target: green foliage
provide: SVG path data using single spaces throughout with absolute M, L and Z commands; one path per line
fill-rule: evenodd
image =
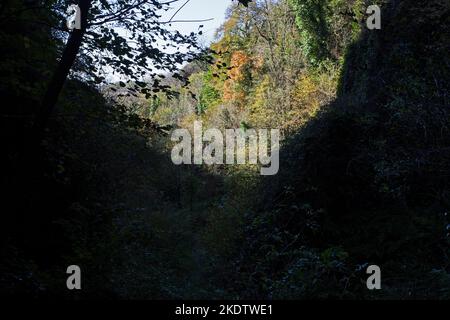
M 362 38 L 352 45 L 346 57 L 338 98 L 286 141 L 276 185 L 273 180 L 267 181 L 265 197 L 270 204 L 249 217 L 247 224 L 251 226 L 245 237 L 251 241 L 240 251 L 245 258 L 240 265 L 248 272 L 236 281 L 247 284 L 246 297 L 319 298 L 359 298 L 378 299 L 397 298 L 446 299 L 449 293 L 448 252 L 448 207 L 449 183 L 442 180 L 442 173 L 449 170 L 449 126 L 448 105 L 443 98 L 448 90 L 450 75 L 446 29 L 450 23 L 443 2 L 434 1 L 430 9 L 405 1 L 398 8 L 392 4 L 384 10 L 385 28 L 379 33 L 363 33 Z M 384 284 L 382 292 L 370 293 L 360 284 L 365 282 L 364 265 L 382 263 Z M 435 32 L 431 37 L 424 26 L 430 26 Z M 414 20 L 417 15 L 423 19 Z
M 346 48 L 360 33 L 360 25 L 364 7 L 362 1 L 328 0 L 288 0 L 295 12 L 297 25 L 301 36 L 300 44 L 305 55 L 312 66 L 318 66 L 330 59 L 337 62 L 345 53 Z
M 327 47 L 327 40 L 329 36 L 329 27 L 327 23 L 327 0 L 292 0 L 291 3 L 297 15 L 296 21 L 301 34 L 302 47 L 305 54 L 309 59 L 310 63 L 316 64 L 330 57 L 330 53 Z
M 199 114 L 204 113 L 209 106 L 213 106 L 218 104 L 221 100 L 221 96 L 219 91 L 213 86 L 213 71 L 209 70 L 203 77 L 202 82 L 203 80 L 203 85 L 202 85 L 199 97 L 198 105 L 197 109 Z
M 449 8 L 443 0 L 431 0 L 426 7 L 404 0 L 387 3 L 383 10 L 383 30 L 371 32 L 359 30 L 365 1 L 288 0 L 284 1 L 239 1 L 249 7 L 233 6 L 210 55 L 214 63 L 191 62 L 175 74 L 158 75 L 155 88 L 168 89 L 150 93 L 142 79 L 108 86 L 99 91 L 83 80 L 68 80 L 41 146 L 28 158 L 20 157 L 30 135 L 31 119 L 50 75 L 46 68 L 55 65 L 63 38 L 54 29 L 32 27 L 38 20 L 55 21 L 60 10 L 25 11 L 2 25 L 0 53 L 0 92 L 6 103 L 0 114 L 6 156 L 2 158 L 2 185 L 6 191 L 1 230 L 0 294 L 43 298 L 204 299 L 446 299 L 450 297 L 449 253 L 450 143 L 448 96 L 450 89 Z M 283 128 L 280 170 L 277 176 L 261 178 L 256 165 L 228 166 L 174 166 L 169 156 L 173 143 L 166 134 L 171 127 L 191 127 L 193 120 L 203 120 L 205 127 L 253 129 Z M 125 60 L 105 63 L 128 74 L 134 70 L 127 54 L 140 54 L 140 65 L 150 55 L 160 63 L 158 52 L 150 50 L 151 31 L 143 43 L 149 46 L 143 51 L 127 47 L 114 30 L 102 32 L 96 43 Z M 73 263 L 83 266 L 83 291 L 76 293 L 66 291 L 64 268 Z M 370 292 L 365 288 L 366 267 L 372 263 L 382 266 L 382 291 Z M 4 17 L 28 7 L 19 0 L 0 12 Z M 93 14 L 100 15 L 108 2 L 96 3 Z M 88 55 L 79 61 L 78 71 L 91 63 Z M 136 97 L 120 96 L 137 86 Z M 168 61 L 177 62 L 180 56 L 171 56 Z M 189 78 L 187 86 L 181 72 Z

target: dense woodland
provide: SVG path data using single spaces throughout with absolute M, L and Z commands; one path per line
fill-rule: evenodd
M 66 25 L 67 0 L 5 0 L 0 3 L 0 110 L 2 203 L 0 284 L 1 296 L 77 299 L 450 299 L 450 2 L 446 0 L 274 0 L 235 1 L 228 10 L 226 20 L 208 49 L 197 43 L 202 31 L 201 22 L 197 34 L 184 35 L 160 21 L 160 11 L 177 9 L 184 1 L 79 0 L 80 7 L 90 12 L 82 18 L 82 29 L 68 32 Z M 282 133 L 279 174 L 261 177 L 257 165 L 174 165 L 170 157 L 172 128 L 189 128 L 200 119 L 204 128 L 279 128 Z M 82 268 L 83 290 L 66 290 L 66 267 L 74 264 Z M 366 290 L 366 266 L 374 264 L 382 268 L 382 290 Z M 368 30 L 366 6 L 378 3 L 382 10 L 382 30 Z M 120 29 L 128 31 L 126 39 Z

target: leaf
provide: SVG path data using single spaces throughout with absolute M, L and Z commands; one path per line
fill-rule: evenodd
M 251 0 L 238 0 L 238 2 L 242 4 L 246 7 L 248 7 L 249 2 L 253 1 Z

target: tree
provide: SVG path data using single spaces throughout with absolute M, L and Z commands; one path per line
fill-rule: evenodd
M 353 41 L 355 41 L 360 32 L 360 27 L 365 9 L 364 1 L 326 0 L 287 0 L 296 16 L 296 21 L 301 38 L 301 47 L 310 64 L 314 66 L 318 66 L 328 60 L 335 62 L 339 61 L 345 53 L 345 48 Z
M 43 129 L 45 128 L 47 121 L 57 101 L 60 92 L 78 53 L 82 42 L 82 39 L 87 30 L 88 14 L 91 4 L 91 0 L 80 0 L 79 5 L 81 12 L 81 29 L 74 29 L 69 38 L 61 59 L 55 72 L 49 84 L 43 99 L 40 112 L 38 114 L 34 125 L 35 133 L 34 137 L 40 141 Z
M 252 0 L 238 0 L 239 2 L 243 4 L 243 5 L 247 7 L 250 2 L 252 2 Z
M 118 1 L 96 0 L 79 0 L 78 4 L 81 11 L 81 29 L 74 29 L 69 36 L 60 61 L 45 93 L 42 104 L 34 125 L 35 137 L 39 141 L 48 119 L 56 103 L 65 81 L 71 71 L 73 76 L 93 84 L 99 84 L 105 81 L 105 73 L 114 73 L 120 79 L 126 79 L 133 84 L 128 86 L 124 82 L 120 82 L 121 86 L 127 86 L 130 93 L 135 94 L 139 91 L 149 97 L 154 93 L 164 90 L 168 91 L 168 87 L 160 84 L 157 71 L 175 72 L 175 77 L 182 78 L 175 70 L 185 61 L 191 61 L 198 56 L 202 50 L 196 42 L 196 34 L 182 35 L 178 30 L 170 30 L 171 23 L 176 23 L 173 15 L 169 21 L 161 21 L 163 11 L 169 11 L 171 4 L 181 0 L 160 1 L 156 0 L 130 0 Z M 57 2 L 57 9 L 61 10 L 65 7 Z M 151 85 L 145 78 L 153 78 Z
M 39 140 L 48 119 L 56 103 L 65 81 L 71 70 L 81 78 L 95 84 L 99 84 L 105 81 L 105 73 L 115 73 L 120 78 L 129 80 L 133 84 L 128 88 L 132 95 L 139 91 L 149 98 L 154 94 L 162 90 L 170 92 L 169 87 L 161 84 L 158 78 L 157 71 L 173 72 L 175 78 L 184 78 L 177 71 L 178 67 L 185 61 L 190 62 L 200 54 L 202 50 L 196 41 L 196 34 L 183 35 L 178 31 L 169 29 L 172 23 L 179 22 L 199 22 L 203 20 L 181 21 L 174 21 L 175 16 L 190 0 L 185 2 L 168 21 L 161 21 L 163 11 L 169 11 L 170 5 L 181 0 L 169 0 L 165 1 L 155 0 L 77 0 L 81 11 L 81 29 L 75 29 L 71 32 L 61 58 L 44 96 L 39 114 L 36 119 L 34 127 L 35 131 L 34 137 Z M 79 59 L 82 63 L 77 70 L 72 70 L 78 53 L 82 53 Z M 246 6 L 252 0 L 237 0 Z M 151 88 L 145 78 L 152 78 Z M 121 86 L 127 86 L 124 82 L 120 82 Z M 61 3 L 56 2 L 61 10 Z

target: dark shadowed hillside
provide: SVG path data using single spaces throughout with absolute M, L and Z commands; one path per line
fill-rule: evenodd
M 445 1 L 393 1 L 384 7 L 382 31 L 363 31 L 359 39 L 351 45 L 346 56 L 337 98 L 286 143 L 281 156 L 282 162 L 276 186 L 270 180 L 266 189 L 271 200 L 256 214 L 249 219 L 248 244 L 242 251 L 243 259 L 238 265 L 247 275 L 243 283 L 248 289 L 248 280 L 255 284 L 246 297 L 336 297 L 355 298 L 369 295 L 361 286 L 365 276 L 365 264 L 384 265 L 384 292 L 373 297 L 396 298 L 426 298 L 448 297 L 450 288 L 448 273 L 448 250 L 450 143 L 449 135 L 450 113 L 449 95 L 450 89 L 450 37 L 449 4 Z
M 160 1 L 146 2 L 135 15 L 133 1 L 122 2 L 119 16 L 110 1 L 79 1 L 91 10 L 80 30 L 68 32 L 65 28 L 66 1 L 38 1 L 38 9 L 28 1 L 14 0 L 0 4 L 0 93 L 3 104 L 0 113 L 2 211 L 0 265 L 0 295 L 7 297 L 78 299 L 450 299 L 450 8 L 449 0 L 407 1 L 282 0 L 233 1 L 213 42 L 205 49 L 198 44 L 202 31 L 181 36 L 176 27 L 159 21 Z M 259 164 L 174 165 L 172 129 L 192 129 L 197 120 L 206 128 L 247 130 L 268 128 L 281 130 L 280 166 L 277 175 L 261 177 Z M 367 290 L 367 266 L 376 265 L 382 269 L 382 290 Z M 82 290 L 67 290 L 67 266 L 78 265 L 82 271 Z M 366 8 L 373 3 L 381 6 L 381 30 L 368 30 Z M 171 1 L 163 7 L 175 11 L 183 4 Z M 170 44 L 168 54 L 157 44 L 162 39 Z

